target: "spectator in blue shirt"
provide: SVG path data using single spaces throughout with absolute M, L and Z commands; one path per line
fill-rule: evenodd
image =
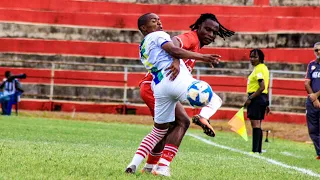
M 10 71 L 6 71 L 5 73 L 5 77 L 0 87 L 2 90 L 0 101 L 1 101 L 2 111 L 2 115 L 11 115 L 11 111 L 13 103 L 17 103 L 14 101 L 18 101 L 19 96 L 23 93 L 23 90 L 20 83 L 17 78 L 18 77 L 20 77 L 20 75 L 18 76 L 13 76 Z M 22 77 L 25 78 L 25 74 L 24 73 Z

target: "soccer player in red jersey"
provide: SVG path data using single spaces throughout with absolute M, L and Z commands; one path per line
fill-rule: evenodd
M 234 32 L 227 29 L 220 24 L 215 15 L 208 13 L 201 15 L 196 21 L 195 23 L 190 26 L 191 31 L 185 33 L 172 38 L 172 41 L 175 45 L 187 50 L 195 52 L 199 52 L 203 46 L 208 45 L 214 41 L 217 35 L 223 38 L 232 36 Z M 213 105 L 218 107 L 210 107 L 210 105 L 203 108 L 202 109 L 199 115 L 194 116 L 192 119 L 194 123 L 202 127 L 205 133 L 209 136 L 215 136 L 214 130 L 210 124 L 208 119 L 212 116 L 221 105 L 217 103 Z M 144 79 L 140 81 L 140 94 L 142 98 L 149 108 L 153 117 L 154 115 L 154 109 L 155 101 L 151 87 L 153 76 L 148 72 Z M 147 172 L 151 172 L 152 168 L 157 164 L 163 152 L 170 151 L 171 147 L 167 145 L 164 148 L 166 138 L 163 138 L 148 155 L 147 163 L 146 164 L 142 171 Z M 178 131 L 181 133 L 177 133 L 178 139 L 182 139 L 190 124 L 190 119 L 181 117 L 177 113 L 177 109 L 182 107 L 181 103 L 178 102 L 176 110 L 176 121 L 171 131 Z M 184 60 L 184 61 L 191 74 L 197 60 L 191 59 Z M 172 78 L 173 80 L 177 72 L 172 72 Z

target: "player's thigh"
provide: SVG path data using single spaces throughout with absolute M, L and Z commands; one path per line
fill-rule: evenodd
M 188 128 L 190 124 L 190 120 L 188 115 L 185 110 L 183 106 L 180 102 L 177 102 L 175 110 L 176 122 L 177 125 L 186 127 L 187 128 Z
M 255 98 L 254 98 L 248 106 L 247 109 L 247 117 L 251 120 L 263 120 L 264 118 L 266 108 L 266 104 L 264 100 L 259 96 Z
M 176 96 L 180 102 L 186 102 L 187 100 L 187 94 L 188 88 L 193 82 L 197 81 L 197 80 L 190 76 L 185 76 L 178 86 L 173 90 L 175 92 Z
M 151 86 L 151 84 L 149 83 L 142 83 L 140 86 L 140 95 L 142 99 L 149 108 L 152 115 L 153 117 L 154 115 L 155 100 Z
M 155 99 L 154 122 L 159 124 L 168 123 L 175 121 L 175 109 L 177 101 L 169 97 L 164 95 L 165 96 L 155 96 Z
M 306 114 L 307 124 L 309 132 L 310 133 L 315 133 L 313 132 L 319 133 L 319 118 L 320 118 L 319 116 L 320 112 L 319 112 L 320 110 L 316 108 L 311 104 L 313 103 L 307 103 L 306 110 Z

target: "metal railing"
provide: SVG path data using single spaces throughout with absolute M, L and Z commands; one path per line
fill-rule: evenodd
M 123 75 L 123 94 L 122 99 L 119 99 L 119 102 L 130 103 L 128 99 L 128 89 L 131 87 L 128 87 L 128 75 L 132 72 L 145 72 L 145 68 L 141 65 L 117 65 L 97 63 L 89 63 L 67 62 L 56 62 L 34 61 L 29 61 L 28 59 L 27 63 L 42 64 L 46 64 L 47 70 L 51 66 L 50 89 L 49 100 L 51 101 L 55 100 L 54 91 L 54 87 L 56 86 L 55 81 L 56 78 L 54 73 L 58 70 L 75 70 L 73 69 L 65 69 L 64 65 L 83 66 L 88 66 L 109 68 L 113 68 L 117 67 L 117 72 L 119 72 L 119 69 L 122 69 Z M 236 75 L 240 77 L 246 77 L 250 74 L 252 70 L 244 69 L 237 69 L 215 68 L 215 69 L 203 67 L 195 67 L 193 73 L 198 80 L 203 75 Z M 270 70 L 269 93 L 270 104 L 272 107 L 273 86 L 273 82 L 275 77 L 281 77 L 284 75 L 289 76 L 287 75 L 295 76 L 299 79 L 303 79 L 305 72 L 288 71 L 276 70 Z M 10 62 L 14 63 L 21 62 L 26 62 L 22 60 L 13 60 Z M 246 87 L 246 84 L 242 84 L 244 85 L 240 87 Z M 10 63 L 9 61 L 8 67 L 10 67 Z M 77 79 L 81 81 L 81 78 Z M 244 93 L 246 92 L 241 92 Z

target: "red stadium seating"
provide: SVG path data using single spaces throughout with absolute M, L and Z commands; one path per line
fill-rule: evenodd
M 213 13 L 219 16 L 222 15 L 247 16 L 255 16 L 268 15 L 269 17 L 282 16 L 311 17 L 320 16 L 320 7 L 281 7 L 273 6 L 275 7 L 265 6 L 233 6 L 211 5 L 166 5 L 162 4 L 158 5 L 148 4 L 138 4 L 128 3 L 108 2 L 77 1 L 65 0 L 24 0 L 14 1 L 4 0 L 0 2 L 0 7 L 3 9 L 26 9 L 63 12 L 81 12 L 86 13 L 90 12 L 99 13 L 112 13 L 135 14 L 142 14 L 152 12 L 165 15 L 178 15 L 182 14 L 187 15 L 198 15 L 202 13 Z
M 54 12 L 48 11 L 13 10 L 7 9 L 0 9 L 0 21 L 19 22 L 41 23 L 48 24 L 71 25 L 83 26 L 104 27 L 116 28 L 137 29 L 137 20 L 140 14 L 134 14 L 129 16 L 126 14 L 109 14 L 87 13 Z M 320 23 L 309 23 L 319 21 L 320 17 L 286 17 L 254 16 L 229 16 L 219 16 L 219 21 L 227 27 L 232 27 L 233 30 L 237 32 L 275 32 L 279 31 L 296 32 L 319 32 L 320 27 Z M 187 18 L 179 15 L 170 15 L 166 16 L 162 16 L 161 20 L 166 31 L 174 31 L 189 30 L 189 25 L 195 22 L 199 15 L 191 15 Z
M 132 30 L 137 30 L 136 24 L 138 16 L 147 12 L 154 12 L 160 15 L 165 29 L 171 31 L 189 30 L 188 26 L 194 22 L 200 13 L 211 12 L 217 15 L 221 23 L 237 32 L 269 33 L 282 32 L 320 33 L 320 23 L 311 23 L 320 21 L 320 7 L 279 7 L 257 6 L 233 6 L 201 5 L 184 6 L 180 5 L 161 5 L 139 4 L 107 2 L 74 1 L 70 0 L 1 0 L 0 5 L 0 21 L 17 23 L 77 26 L 93 28 L 99 27 Z M 130 44 L 115 42 L 92 42 L 26 39 L 8 38 L 0 38 L 0 52 L 23 54 L 55 54 L 121 58 L 138 59 L 138 44 Z M 61 70 L 55 70 L 54 83 L 60 85 L 79 85 L 84 86 L 123 87 L 125 82 L 123 72 L 96 72 Z M 135 108 L 138 114 L 149 114 L 147 107 L 139 105 L 109 105 L 103 104 L 49 101 L 42 101 L 34 100 L 23 100 L 20 105 L 21 109 L 40 110 L 51 110 L 55 104 L 62 104 L 61 111 L 72 111 L 75 107 L 78 111 L 111 113 L 116 113 L 118 108 Z M 268 62 L 307 63 L 314 58 L 311 48 L 301 49 L 279 48 L 273 49 L 263 49 Z M 230 76 L 201 76 L 201 78 L 209 83 L 215 91 L 245 93 L 246 78 Z M 302 79 L 274 79 L 272 93 L 276 95 L 306 96 Z M 51 69 L 14 68 L 0 67 L 0 74 L 9 69 L 14 73 L 19 73 L 23 72 L 28 74 L 28 78 L 23 80 L 23 83 L 38 84 L 51 84 Z M 249 49 L 239 48 L 204 48 L 201 52 L 220 54 L 225 61 L 247 61 Z M 265 119 L 269 121 L 275 121 L 301 123 L 305 123 L 305 114 L 275 113 Z M 128 87 L 137 87 L 139 81 L 145 73 L 129 73 L 128 78 Z M 230 119 L 235 113 L 236 109 L 223 109 L 215 114 L 214 119 Z M 266 0 L 259 0 L 256 5 L 266 4 Z M 188 108 L 189 115 L 196 113 L 193 109 Z M 233 86 L 227 83 L 232 81 Z

